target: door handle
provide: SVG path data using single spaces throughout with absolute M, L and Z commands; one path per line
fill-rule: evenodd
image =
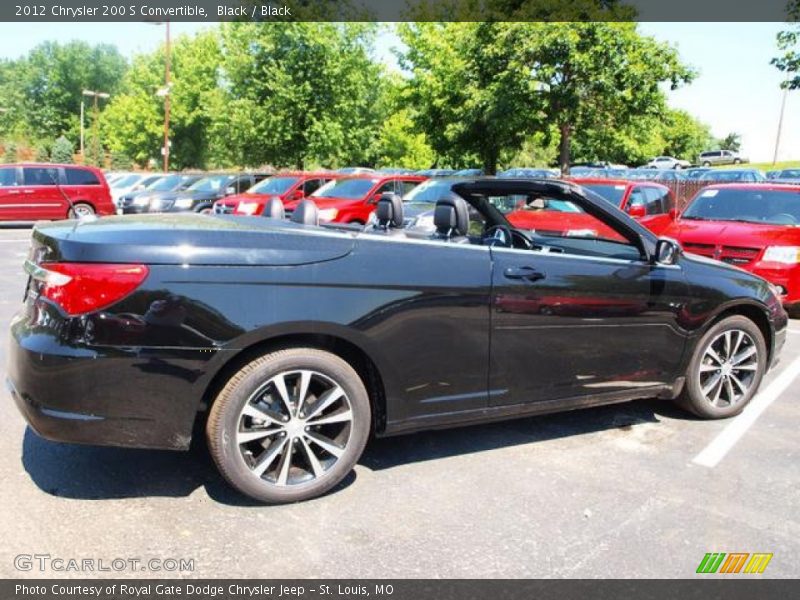
M 23 193 L 26 194 L 32 194 L 36 192 L 33 190 L 23 190 Z
M 520 267 L 509 267 L 504 270 L 504 275 L 507 279 L 524 280 L 531 282 L 537 281 L 545 278 L 545 274 L 533 267 L 529 266 L 524 266 Z
M 17 195 L 21 193 L 19 190 L 9 190 L 8 193 L 10 195 Z

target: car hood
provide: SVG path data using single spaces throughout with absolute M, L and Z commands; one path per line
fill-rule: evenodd
M 290 266 L 334 260 L 350 254 L 355 241 L 355 234 L 258 217 L 187 214 L 151 214 L 147 215 L 109 217 L 92 220 L 45 223 L 37 225 L 33 232 L 34 244 L 43 248 L 39 261 L 105 262 L 112 263 L 257 266 Z
M 313 201 L 320 210 L 330 208 L 341 208 L 347 205 L 355 205 L 363 203 L 364 199 L 354 199 L 330 197 L 331 198 L 310 197 L 309 199 Z M 293 210 L 301 200 L 294 201 L 288 202 L 285 205 L 288 210 Z
M 791 226 L 733 222 L 727 221 L 701 221 L 681 219 L 669 225 L 660 235 L 673 238 L 684 244 L 697 244 L 716 245 L 721 244 L 732 246 L 754 248 L 761 248 L 771 245 L 800 245 L 800 228 Z

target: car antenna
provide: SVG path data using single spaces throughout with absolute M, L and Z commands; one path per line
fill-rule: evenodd
M 58 168 L 50 170 L 50 169 L 46 170 L 51 181 L 56 187 L 59 192 L 67 202 L 70 207 L 72 216 L 80 220 L 88 217 L 88 215 L 82 217 L 78 215 L 73 202 L 62 188 L 56 177 L 53 176 L 52 170 L 56 170 Z

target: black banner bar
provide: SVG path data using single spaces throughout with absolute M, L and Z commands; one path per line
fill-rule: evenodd
M 193 21 L 197 22 L 294 20 L 299 21 L 372 21 L 385 22 L 418 21 L 626 21 L 700 22 L 775 21 L 797 20 L 800 0 L 738 0 L 576 0 L 30 0 L 14 0 L 0 3 L 0 22 L 46 22 Z

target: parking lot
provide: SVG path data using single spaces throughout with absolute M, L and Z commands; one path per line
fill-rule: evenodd
M 194 571 L 176 576 L 277 578 L 506 577 L 691 577 L 706 552 L 762 552 L 775 554 L 763 577 L 797 577 L 800 546 L 800 453 L 797 442 L 800 425 L 800 321 L 793 321 L 780 366 L 766 378 L 752 410 L 731 421 L 705 422 L 694 419 L 666 402 L 653 400 L 439 432 L 371 441 L 357 468 L 334 493 L 302 504 L 276 507 L 260 506 L 231 490 L 217 473 L 200 435 L 189 453 L 70 446 L 43 440 L 29 430 L 6 393 L 0 408 L 0 528 L 4 536 L 0 557 L 0 577 L 87 577 L 93 573 L 17 571 L 14 558 L 21 554 L 45 554 L 65 559 L 194 559 Z M 0 375 L 4 379 L 9 320 L 21 302 L 25 279 L 22 270 L 30 233 L 27 227 L 0 229 Z M 127 571 L 122 576 L 163 576 L 171 573 Z

